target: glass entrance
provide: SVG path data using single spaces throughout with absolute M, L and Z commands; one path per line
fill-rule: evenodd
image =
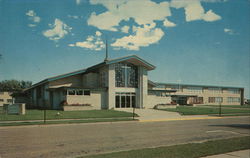
M 116 93 L 116 108 L 130 108 L 135 107 L 136 101 L 135 93 Z

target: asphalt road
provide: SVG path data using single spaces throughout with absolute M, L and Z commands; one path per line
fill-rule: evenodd
M 242 136 L 250 135 L 250 117 L 239 117 L 237 118 L 210 119 L 201 120 L 154 122 L 127 122 L 84 124 L 58 125 L 11 127 L 0 127 L 0 158 L 31 157 L 43 157 L 47 158 L 52 157 L 75 157 L 80 155 L 93 154 L 126 150 L 170 145 L 193 142 L 201 142 L 209 140 Z

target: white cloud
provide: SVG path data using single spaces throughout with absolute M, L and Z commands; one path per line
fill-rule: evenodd
M 178 9 L 180 8 L 184 8 L 186 17 L 186 21 L 188 22 L 196 20 L 203 20 L 209 22 L 220 20 L 221 18 L 220 16 L 216 14 L 211 10 L 210 10 L 207 12 L 205 12 L 205 11 L 201 4 L 200 0 L 191 0 L 187 1 L 179 0 L 172 0 L 170 4 L 170 6 Z
M 68 15 L 69 18 L 75 19 L 79 19 L 80 17 L 76 15 Z
M 141 46 L 142 47 L 145 47 L 150 45 L 156 43 L 163 37 L 164 33 L 161 28 L 155 28 L 155 24 L 151 24 L 153 25 L 145 25 L 142 27 L 136 27 L 134 26 L 133 30 L 135 31 L 135 35 L 131 35 L 122 37 L 123 38 L 117 39 L 114 43 L 110 44 L 117 49 L 124 48 L 124 49 L 133 50 L 139 50 Z
M 211 10 L 210 10 L 203 16 L 203 20 L 210 22 L 219 20 L 222 18 L 220 16 L 216 14 Z
M 103 50 L 101 49 L 105 48 L 105 45 L 102 39 L 101 38 L 101 34 L 102 36 L 101 32 L 97 31 L 96 30 L 95 36 L 88 36 L 85 41 L 79 42 L 74 43 L 76 44 L 70 44 L 67 46 L 74 47 L 79 47 L 88 49 L 98 51 Z
M 61 39 L 70 32 L 72 28 L 67 25 L 60 20 L 59 19 L 55 19 L 55 21 L 53 25 L 51 24 L 48 25 L 52 28 L 50 29 L 49 29 L 43 32 L 43 35 L 51 40 L 57 41 L 57 40 Z
M 131 27 L 128 26 L 123 26 L 121 29 L 122 32 L 124 33 L 128 33 L 129 32 L 129 28 Z
M 79 5 L 81 4 L 81 0 L 76 0 L 76 4 Z
M 168 2 L 165 2 L 157 3 L 150 0 L 144 0 L 142 4 L 141 1 L 135 0 L 134 1 L 128 0 L 91 0 L 90 3 L 93 4 L 100 4 L 104 6 L 108 9 L 107 11 L 100 14 L 95 14 L 97 13 L 93 12 L 88 20 L 88 24 L 96 27 L 100 29 L 112 31 L 118 31 L 117 27 L 118 27 L 120 22 L 124 20 L 125 21 L 130 20 L 128 19 L 133 18 L 136 23 L 140 25 L 149 24 L 155 21 L 156 20 L 164 20 L 166 17 L 171 15 Z
M 31 17 L 34 16 L 35 16 L 35 12 L 33 10 L 29 10 L 26 14 L 26 15 Z
M 101 36 L 103 34 L 99 31 L 96 31 L 95 35 L 96 33 L 96 36 Z
M 160 2 L 155 2 L 152 0 L 143 0 L 143 4 L 140 0 L 90 0 L 90 4 L 95 5 L 101 5 L 105 7 L 106 11 L 100 13 L 92 12 L 90 16 L 87 21 L 88 25 L 94 26 L 101 30 L 115 31 L 119 31 L 125 33 L 133 33 L 128 35 L 121 37 L 117 39 L 111 44 L 115 49 L 119 49 L 138 50 L 142 47 L 145 47 L 158 42 L 164 35 L 163 31 L 159 25 L 162 25 L 166 27 L 174 27 L 177 25 L 175 23 L 168 20 L 168 18 L 171 14 L 170 8 L 172 7 L 177 9 L 184 8 L 185 13 L 187 22 L 197 20 L 203 20 L 209 22 L 213 22 L 222 18 L 211 10 L 206 12 L 202 5 L 201 6 L 201 1 L 208 2 L 205 0 L 175 0 Z M 84 47 L 95 47 L 89 43 L 82 43 Z M 128 24 L 132 19 L 135 24 Z M 211 0 L 214 2 L 219 0 Z M 125 23 L 125 25 L 121 25 L 121 23 Z M 86 39 L 87 40 L 83 42 L 90 41 Z M 156 24 L 157 22 L 162 22 Z
M 226 2 L 229 0 L 201 0 L 201 2 L 212 3 Z
M 29 20 L 34 24 L 28 24 L 29 27 L 35 27 L 37 24 L 38 23 L 41 21 L 41 18 L 35 14 L 37 13 L 34 12 L 34 10 L 28 10 L 30 11 L 26 12 L 26 14 L 29 18 Z
M 37 25 L 33 24 L 28 24 L 29 27 L 35 27 Z
M 224 28 L 224 32 L 230 35 L 231 35 L 235 34 L 234 30 L 228 28 Z
M 163 25 L 166 27 L 175 27 L 176 25 L 176 24 L 172 22 L 167 19 L 166 18 L 163 22 Z

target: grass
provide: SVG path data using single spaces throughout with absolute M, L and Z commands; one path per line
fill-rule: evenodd
M 117 111 L 113 110 L 96 110 L 76 111 L 68 111 L 50 110 L 46 110 L 46 119 L 50 120 L 55 119 L 78 119 L 97 118 L 111 118 L 128 117 L 132 117 L 133 114 L 128 112 Z M 42 110 L 26 110 L 26 114 L 24 115 L 9 115 L 1 113 L 0 114 L 0 121 L 9 121 L 28 120 L 43 120 L 44 116 L 44 111 Z M 57 113 L 60 113 L 60 115 L 57 115 Z M 134 115 L 137 116 L 139 115 Z
M 0 123 L 0 126 L 14 126 L 31 125 L 40 125 L 57 124 L 64 124 L 81 123 L 89 123 L 104 122 L 108 122 L 125 121 L 131 121 L 134 119 L 130 118 L 114 118 L 110 119 L 98 119 L 82 120 L 65 120 L 59 121 L 61 120 L 55 121 L 46 121 L 46 123 L 45 123 L 42 121 L 34 121 L 30 122 L 26 121 L 25 123 L 25 121 L 19 122 L 3 123 L 5 122 Z
M 199 107 L 193 107 L 183 106 L 179 106 L 175 108 L 173 108 L 161 109 L 164 110 L 173 112 L 177 112 L 183 115 L 203 115 L 214 114 L 218 114 L 219 112 L 219 108 L 215 108 Z M 240 114 L 249 115 L 250 113 L 250 109 L 228 109 L 222 108 L 222 114 Z
M 245 136 L 247 137 L 242 137 L 234 138 L 219 140 L 210 141 L 202 143 L 192 143 L 179 145 L 169 146 L 164 147 L 150 148 L 135 150 L 118 152 L 105 154 L 96 155 L 92 155 L 84 157 L 85 158 L 139 158 L 197 158 L 205 156 L 219 154 L 234 151 L 246 149 L 250 149 L 250 136 Z
M 221 107 L 230 108 L 250 108 L 250 105 L 221 105 Z M 206 106 L 215 107 L 219 107 L 219 105 L 203 105 Z

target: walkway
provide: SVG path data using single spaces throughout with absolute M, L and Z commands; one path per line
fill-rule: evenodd
M 136 119 L 138 119 L 142 122 L 160 121 L 178 120 L 187 120 L 200 119 L 213 118 L 217 118 L 219 117 L 215 117 L 206 115 L 198 115 L 186 116 L 180 115 L 180 114 L 176 112 L 172 112 L 160 110 L 152 109 L 135 109 L 135 113 L 139 115 L 139 118 Z M 117 110 L 129 112 L 133 113 L 133 109 L 129 108 L 122 108 L 120 109 L 115 109 Z

